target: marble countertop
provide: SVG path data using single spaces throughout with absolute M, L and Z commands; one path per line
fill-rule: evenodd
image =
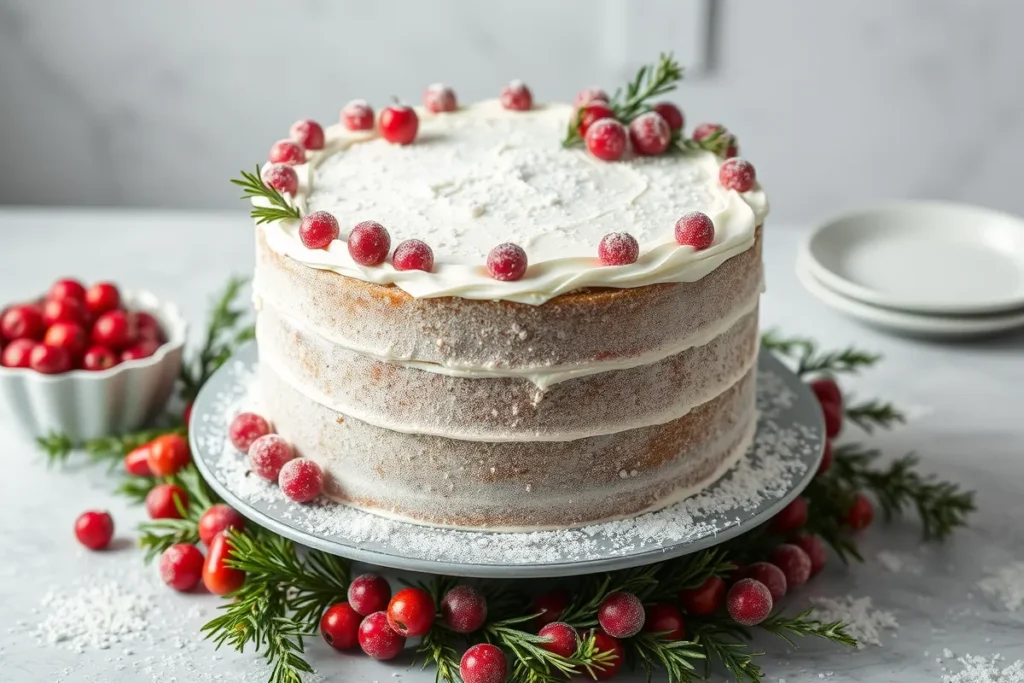
M 797 651 L 777 641 L 757 643 L 769 653 L 762 658 L 768 681 L 937 681 L 962 669 L 954 656 L 1000 654 L 1010 662 L 1024 657 L 1024 609 L 1013 612 L 982 591 L 977 582 L 1008 563 L 1024 561 L 1024 333 L 958 346 L 892 338 L 849 321 L 820 305 L 799 287 L 792 269 L 802 228 L 768 224 L 765 246 L 769 287 L 761 308 L 764 326 L 815 337 L 825 346 L 853 344 L 886 354 L 884 363 L 852 384 L 854 392 L 892 399 L 911 413 L 907 427 L 870 439 L 891 456 L 916 450 L 925 468 L 977 490 L 979 507 L 971 526 L 944 545 L 921 545 L 914 523 L 878 524 L 863 538 L 864 565 L 848 570 L 835 561 L 796 597 L 794 607 L 813 596 L 871 596 L 875 607 L 894 613 L 900 628 L 883 633 L 880 645 L 849 652 L 829 644 L 807 643 Z M 0 666 L 3 681 L 189 682 L 263 683 L 268 675 L 258 658 L 215 648 L 200 638 L 198 627 L 216 613 L 216 601 L 205 595 L 178 595 L 160 586 L 153 567 L 145 567 L 130 540 L 141 513 L 110 494 L 104 471 L 78 462 L 62 469 L 48 469 L 36 449 L 0 426 L 0 450 L 6 468 L 0 484 Z M 113 279 L 128 286 L 140 285 L 180 304 L 197 336 L 210 298 L 230 273 L 250 273 L 253 255 L 251 228 L 244 214 L 0 209 L 0 301 L 9 302 L 41 292 L 58 275 L 76 275 L 86 280 Z M 39 638 L 55 620 L 66 619 L 61 599 L 109 584 L 140 598 L 149 624 L 142 639 L 76 653 L 69 642 L 50 644 Z M 338 655 L 314 638 L 308 654 L 325 681 L 364 682 L 392 680 L 423 683 L 434 679 L 407 659 L 379 665 L 365 657 Z M 116 551 L 89 554 L 74 541 L 71 530 L 75 515 L 87 508 L 110 508 L 118 526 Z

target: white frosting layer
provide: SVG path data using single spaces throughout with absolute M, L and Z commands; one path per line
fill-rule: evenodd
M 759 187 L 742 194 L 722 188 L 718 180 L 720 158 L 700 150 L 607 163 L 595 159 L 581 149 L 566 149 L 559 145 L 572 111 L 568 105 L 547 106 L 528 112 L 508 112 L 491 100 L 448 114 L 434 115 L 419 109 L 420 132 L 413 145 L 396 146 L 365 132 L 353 133 L 339 125 L 327 129 L 327 145 L 322 152 L 310 152 L 310 162 L 298 168 L 301 189 L 295 201 L 306 211 L 326 210 L 338 217 L 343 233 L 327 250 L 307 250 L 298 238 L 298 222 L 280 222 L 263 225 L 270 248 L 310 266 L 379 284 L 394 284 L 416 298 L 449 296 L 537 304 L 582 287 L 635 287 L 668 282 L 694 282 L 754 244 L 755 227 L 763 221 L 769 205 Z M 362 220 L 377 220 L 389 229 L 393 247 L 405 239 L 418 238 L 430 244 L 436 257 L 434 272 L 396 271 L 389 262 L 377 267 L 362 267 L 350 258 L 344 240 L 349 229 Z M 530 265 L 524 278 L 513 283 L 491 279 L 484 266 L 489 249 L 502 242 L 514 242 L 526 249 Z M 699 253 L 674 241 L 674 224 L 681 215 L 695 209 L 709 214 L 716 225 L 715 244 Z M 641 254 L 636 264 L 602 268 L 596 256 L 600 239 L 609 232 L 629 232 L 640 242 Z

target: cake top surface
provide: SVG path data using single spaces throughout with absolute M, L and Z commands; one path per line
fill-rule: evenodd
M 757 184 L 744 194 L 723 188 L 717 176 L 723 160 L 706 150 L 679 151 L 651 157 L 629 156 L 613 164 L 596 159 L 581 148 L 565 148 L 560 144 L 573 111 L 570 105 L 546 105 L 527 111 L 507 111 L 496 101 L 488 101 L 437 115 L 418 108 L 420 127 L 416 140 L 406 147 L 389 143 L 370 131 L 351 132 L 339 124 L 327 129 L 325 149 L 309 153 L 308 163 L 296 167 L 301 182 L 295 201 L 303 211 L 327 210 L 339 220 L 342 235 L 326 249 L 308 250 L 298 237 L 298 221 L 284 221 L 263 225 L 270 248 L 308 265 L 378 284 L 393 284 L 415 297 L 456 296 L 469 299 L 506 300 L 536 305 L 582 287 L 636 287 L 667 282 L 691 282 L 701 278 L 729 258 L 753 246 L 755 229 L 767 212 L 767 199 Z M 370 219 L 386 226 L 394 247 L 405 239 L 421 239 L 433 249 L 435 264 L 432 272 L 396 270 L 389 260 L 378 266 L 361 266 L 350 257 L 345 241 L 352 226 Z M 492 279 L 485 265 L 489 250 L 506 241 L 523 247 L 530 263 L 525 276 L 515 282 Z M 701 251 L 675 243 L 674 224 L 684 213 L 697 210 L 710 215 L 716 228 L 713 245 Z M 624 266 L 603 266 L 596 254 L 603 235 L 626 231 L 639 241 L 639 260 Z

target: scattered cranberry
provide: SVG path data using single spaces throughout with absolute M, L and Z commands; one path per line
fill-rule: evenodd
M 842 430 L 843 422 L 843 415 L 842 408 L 835 404 L 824 404 L 822 408 L 825 426 L 826 436 L 829 439 L 836 438 Z
M 769 525 L 769 532 L 775 535 L 786 535 L 801 528 L 806 524 L 808 517 L 808 504 L 807 499 L 801 496 L 793 500 L 789 504 L 773 517 Z
M 321 125 L 314 120 L 306 119 L 301 119 L 292 124 L 289 131 L 290 138 L 301 146 L 304 150 L 319 150 L 323 149 L 325 141 L 324 131 Z
M 50 300 L 59 300 L 72 299 L 84 304 L 85 294 L 85 287 L 77 280 L 68 278 L 56 281 L 51 287 L 47 294 L 46 298 Z
M 418 130 L 418 117 L 414 109 L 405 105 L 394 104 L 386 107 L 381 111 L 379 119 L 379 128 L 382 137 L 389 142 L 402 145 L 406 145 L 414 141 Z
M 207 555 L 202 572 L 202 579 L 205 586 L 211 593 L 218 595 L 226 595 L 239 589 L 245 581 L 246 575 L 244 571 L 227 566 L 226 562 L 231 558 L 233 547 L 226 532 L 221 532 L 215 536 L 209 545 Z
M 625 653 L 621 642 L 616 638 L 599 630 L 594 633 L 595 654 L 605 655 L 606 662 L 601 665 L 595 665 L 592 672 L 592 677 L 597 680 L 608 680 L 614 677 L 621 669 L 625 661 Z
M 788 543 L 777 546 L 770 555 L 770 561 L 782 571 L 785 576 L 788 589 L 794 589 L 806 583 L 811 574 L 811 562 L 809 557 L 800 546 Z
M 299 231 L 299 237 L 305 247 L 311 249 L 327 249 L 330 244 L 339 237 L 340 229 L 337 219 L 331 214 L 325 211 L 315 211 L 305 215 L 300 222 Z
M 675 228 L 675 238 L 678 244 L 685 246 L 691 246 L 698 251 L 708 248 L 714 243 L 715 229 L 712 219 L 707 215 L 698 211 L 693 211 L 686 214 L 679 219 Z
M 574 107 L 578 109 L 595 102 L 601 102 L 606 103 L 610 100 L 608 96 L 602 89 L 595 87 L 589 87 L 579 91 L 575 97 L 574 102 Z
M 267 434 L 254 440 L 247 451 L 251 467 L 256 474 L 272 482 L 277 482 L 281 471 L 284 465 L 295 457 L 294 450 L 286 440 L 277 434 Z
M 417 270 L 428 272 L 432 270 L 434 262 L 433 252 L 427 244 L 419 240 L 410 239 L 404 241 L 397 246 L 393 255 L 393 264 L 396 270 L 402 271 Z
M 350 584 L 347 595 L 349 603 L 359 614 L 367 616 L 376 612 L 386 611 L 392 595 L 390 586 L 384 578 L 376 574 L 368 573 L 356 577 Z
M 159 484 L 149 491 L 145 500 L 145 506 L 151 519 L 179 519 L 183 518 L 182 510 L 187 509 L 189 502 L 188 494 L 179 486 L 172 484 Z
M 593 123 L 589 128 L 584 138 L 585 143 L 587 148 L 593 156 L 606 161 L 615 161 L 621 158 L 625 153 L 627 144 L 627 130 L 618 120 L 609 118 L 604 118 Z
M 585 138 L 586 134 L 594 123 L 600 120 L 614 118 L 615 114 L 613 110 L 604 102 L 594 102 L 584 107 L 581 114 L 579 114 L 579 121 L 578 132 L 580 136 Z
M 120 292 L 116 285 L 108 282 L 101 282 L 93 285 L 86 290 L 84 299 L 87 310 L 94 316 L 98 316 L 109 311 L 117 309 L 121 304 L 121 297 Z
M 515 281 L 521 279 L 526 272 L 528 265 L 526 252 L 520 247 L 513 243 L 503 243 L 493 248 L 489 253 L 487 259 L 487 268 L 492 278 L 502 281 Z
M 542 627 L 538 632 L 538 636 L 548 641 L 536 643 L 543 649 L 566 658 L 573 657 L 579 646 L 579 635 L 575 628 L 565 622 L 552 622 Z
M 341 122 L 348 129 L 353 131 L 366 130 L 371 130 L 374 125 L 374 114 L 373 110 L 365 100 L 351 100 L 341 111 Z
M 693 132 L 693 141 L 700 142 L 716 134 L 722 135 L 727 132 L 725 127 L 720 124 L 710 123 L 704 123 L 697 126 Z
M 159 569 L 160 577 L 166 585 L 177 591 L 188 591 L 195 587 L 202 579 L 205 560 L 201 551 L 192 544 L 180 543 L 170 546 L 162 555 L 159 562 Z
M 293 166 L 306 163 L 306 156 L 303 147 L 291 140 L 279 140 L 271 146 L 268 158 L 271 163 L 282 163 Z
M 472 646 L 463 654 L 460 664 L 460 675 L 464 683 L 504 683 L 507 676 L 507 663 L 505 655 L 497 646 L 487 643 L 481 643 Z
M 162 477 L 174 475 L 189 464 L 191 460 L 188 443 L 183 437 L 177 434 L 166 434 L 158 437 L 150 442 L 148 450 L 148 465 L 154 475 Z
M 824 545 L 818 536 L 811 534 L 799 534 L 793 538 L 791 542 L 805 551 L 811 562 L 811 568 L 810 575 L 813 576 L 821 572 L 827 561 L 827 556 Z
M 435 619 L 435 605 L 429 593 L 422 589 L 412 587 L 401 590 L 393 596 L 388 605 L 387 614 L 388 623 L 393 630 L 403 636 L 416 637 L 425 635 L 429 630 Z
M 0 366 L 11 368 L 29 368 L 31 363 L 31 353 L 38 344 L 30 339 L 16 339 L 3 348 L 2 354 L 0 354 Z
M 685 624 L 684 619 L 679 609 L 673 605 L 664 603 L 645 606 L 645 619 L 643 631 L 651 633 L 658 634 L 661 639 L 671 641 L 685 640 Z
M 688 614 L 692 616 L 709 616 L 715 613 L 724 600 L 726 592 L 726 586 L 724 580 L 717 576 L 711 576 L 699 587 L 692 589 L 684 589 L 680 594 L 680 601 Z
M 831 466 L 834 458 L 832 443 L 830 439 L 826 439 L 824 446 L 823 455 L 817 471 L 818 475 L 822 474 L 827 471 Z
M 106 370 L 116 365 L 120 362 L 118 356 L 107 347 L 96 345 L 88 349 L 85 353 L 83 359 L 83 368 L 90 371 L 101 371 Z
M 45 301 L 42 305 L 42 313 L 43 323 L 48 327 L 63 322 L 82 324 L 86 323 L 87 315 L 84 304 L 78 299 L 64 298 L 66 299 L 52 299 Z
M 363 617 L 347 603 L 339 603 L 333 605 L 326 610 L 320 620 L 320 632 L 325 641 L 332 647 L 338 650 L 349 650 L 359 646 L 359 630 Z
M 245 526 L 245 520 L 239 513 L 225 503 L 218 503 L 207 509 L 202 515 L 198 523 L 198 531 L 200 539 L 207 547 L 211 546 L 214 537 L 219 533 L 229 530 L 242 531 Z
M 297 192 L 299 184 L 298 176 L 293 167 L 285 164 L 272 164 L 265 167 L 261 173 L 261 179 L 265 185 L 279 192 L 293 195 Z
M 46 345 L 63 348 L 69 354 L 72 359 L 81 359 L 85 353 L 87 341 L 86 331 L 79 323 L 65 322 L 58 322 L 49 327 L 44 336 L 43 343 Z
M 86 511 L 76 519 L 74 527 L 75 534 L 80 543 L 91 550 L 101 550 L 108 546 L 113 536 L 114 530 L 114 524 L 111 515 L 104 511 Z
M 530 611 L 535 614 L 534 621 L 539 627 L 558 621 L 571 602 L 571 597 L 567 590 L 559 589 L 538 595 L 531 603 Z
M 653 110 L 662 116 L 668 125 L 671 131 L 680 131 L 684 126 L 684 117 L 682 111 L 674 104 L 670 102 L 662 102 L 654 105 Z
M 391 660 L 400 654 L 405 645 L 405 637 L 396 632 L 389 626 L 387 612 L 379 611 L 365 617 L 361 622 L 358 633 L 358 642 L 361 649 L 375 660 Z
M 143 477 L 154 476 L 148 464 L 149 452 L 149 445 L 148 443 L 132 450 L 124 456 L 124 469 L 129 475 Z
M 102 314 L 94 323 L 91 336 L 93 344 L 104 346 L 116 351 L 122 350 L 128 347 L 135 338 L 134 319 L 122 310 L 113 310 Z
M 866 495 L 862 493 L 858 493 L 853 503 L 847 513 L 844 521 L 849 528 L 854 531 L 860 531 L 868 527 L 872 523 L 874 514 L 873 507 L 870 501 Z
M 31 305 L 20 305 L 12 307 L 5 311 L 0 319 L 0 336 L 9 340 L 28 339 L 38 341 L 42 339 L 46 329 L 42 314 L 38 307 Z
M 843 408 L 843 398 L 842 393 L 835 379 L 826 376 L 820 377 L 810 382 L 809 386 L 822 406 L 828 405 L 832 405 Z
M 603 265 L 610 266 L 616 266 L 632 264 L 639 258 L 639 245 L 637 241 L 632 235 L 622 232 L 605 234 L 599 245 L 598 254 Z
M 33 370 L 42 374 L 59 374 L 71 370 L 73 365 L 71 356 L 65 348 L 37 343 L 29 354 L 29 367 Z
M 390 235 L 385 227 L 374 221 L 363 221 L 356 225 L 350 232 L 347 243 L 348 251 L 354 261 L 365 266 L 376 266 L 382 264 L 387 258 L 391 244 Z
M 233 447 L 242 452 L 248 452 L 251 445 L 257 439 L 271 433 L 270 424 L 262 417 L 252 412 L 245 412 L 237 415 L 229 425 L 228 435 Z
M 121 352 L 120 358 L 121 362 L 127 362 L 145 359 L 154 355 L 159 348 L 159 344 L 155 341 L 147 339 L 143 339 Z
M 776 565 L 764 561 L 751 564 L 742 570 L 741 577 L 753 579 L 765 585 L 768 589 L 774 603 L 782 599 L 787 594 L 788 583 L 785 573 Z
M 282 492 L 291 500 L 300 503 L 305 503 L 313 500 L 321 494 L 323 487 L 323 473 L 319 465 L 313 461 L 305 458 L 295 458 L 285 463 L 281 468 L 278 479 L 278 483 Z
M 737 158 L 731 158 L 724 162 L 720 170 L 719 177 L 720 183 L 727 189 L 739 192 L 744 192 L 748 191 L 753 187 L 756 177 L 755 169 L 751 163 L 743 159 Z
M 671 141 L 671 129 L 663 117 L 655 111 L 651 111 L 638 116 L 629 123 L 629 130 L 630 140 L 635 153 L 645 155 L 659 155 L 667 149 Z
M 615 592 L 606 596 L 600 605 L 598 612 L 598 621 L 601 627 L 607 634 L 617 638 L 627 638 L 638 634 L 644 625 L 645 616 L 643 604 L 636 595 L 626 592 Z
M 744 578 L 736 582 L 729 591 L 727 597 L 727 606 L 730 617 L 739 624 L 746 626 L 753 626 L 760 623 L 769 616 L 773 606 L 772 596 L 767 587 L 761 582 L 748 578 Z
M 446 625 L 453 631 L 460 633 L 470 633 L 482 627 L 487 618 L 487 604 L 484 595 L 477 589 L 467 585 L 458 585 L 447 592 L 441 600 L 440 611 Z
M 425 109 L 433 113 L 451 112 L 457 110 L 457 105 L 455 93 L 451 87 L 440 83 L 436 83 L 427 87 L 425 91 L 423 100 Z
M 532 98 L 532 94 L 528 87 L 521 80 L 513 80 L 506 85 L 502 90 L 500 96 L 500 102 L 502 107 L 507 110 L 524 111 L 531 110 L 533 103 Z

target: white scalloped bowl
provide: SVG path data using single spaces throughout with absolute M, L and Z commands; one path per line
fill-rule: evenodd
M 45 375 L 29 369 L 0 367 L 0 427 L 18 432 L 27 437 L 37 437 L 52 432 L 64 433 L 78 441 L 127 432 L 141 428 L 154 419 L 165 409 L 181 370 L 183 350 L 187 335 L 187 324 L 176 305 L 160 302 L 152 293 L 124 291 L 123 298 L 128 310 L 148 312 L 159 321 L 168 340 L 151 357 L 122 363 L 104 371 L 75 370 L 56 375 Z

